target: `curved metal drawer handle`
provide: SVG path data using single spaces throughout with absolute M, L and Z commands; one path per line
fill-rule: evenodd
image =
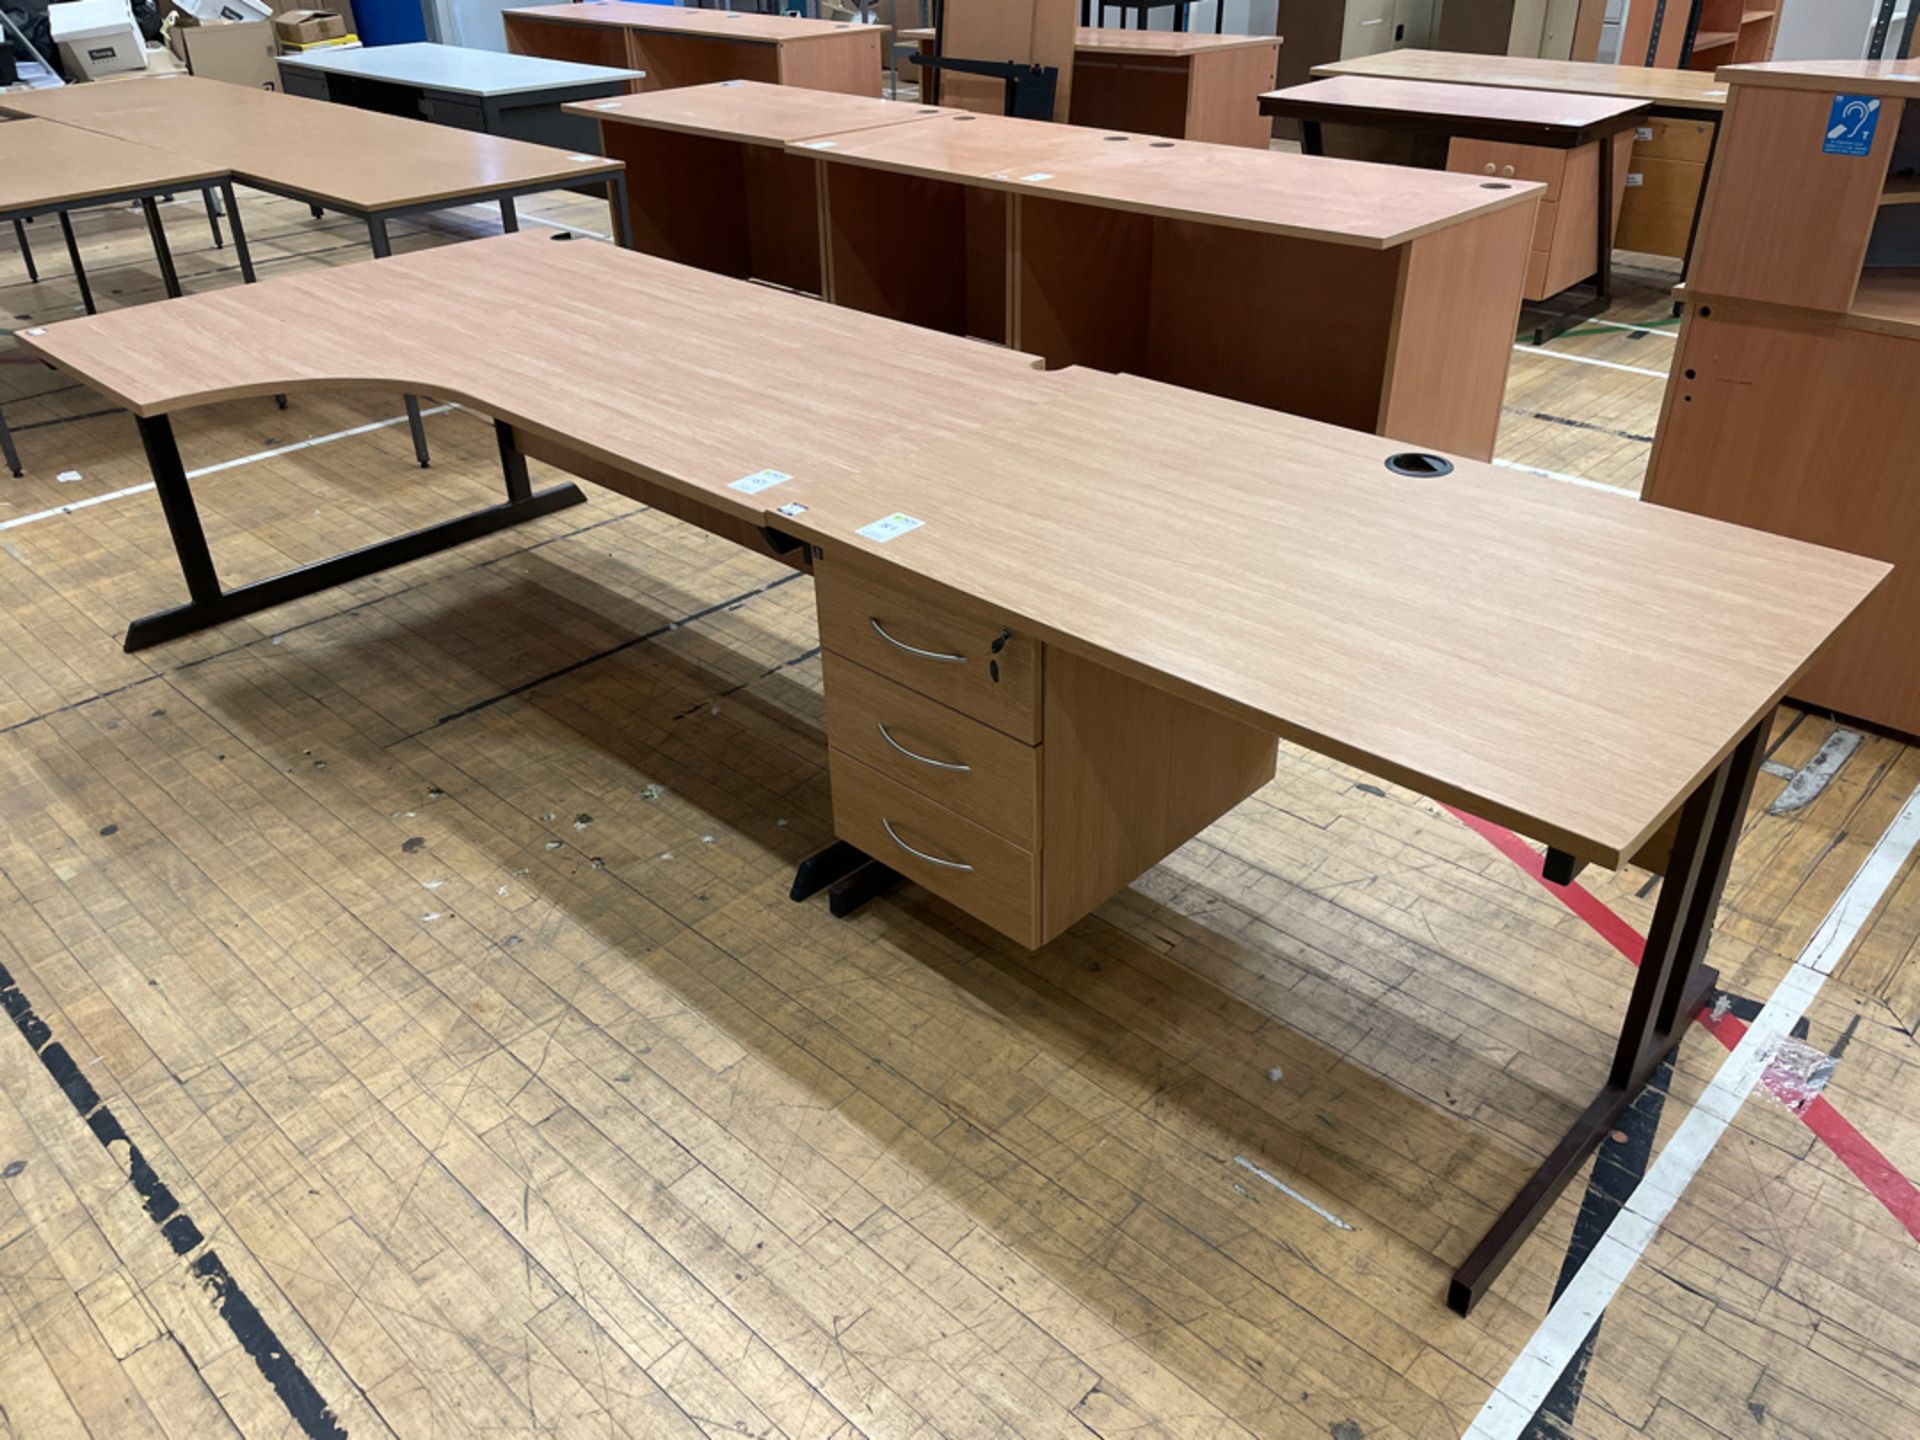
M 883 816 L 880 821 L 887 834 L 899 848 L 920 860 L 944 868 L 966 872 L 970 872 L 974 869 L 972 865 L 940 858 L 921 851 L 909 845 L 900 838 L 887 818 Z
M 913 646 L 900 641 L 888 633 L 876 618 L 870 617 L 870 624 L 874 632 L 889 644 L 898 649 L 921 658 L 943 663 L 965 663 L 966 657 L 962 654 L 932 651 Z
M 921 755 L 908 749 L 899 743 L 890 733 L 884 722 L 876 722 L 876 727 L 881 737 L 893 748 L 904 756 L 919 763 L 944 770 L 961 773 L 970 773 L 971 766 L 965 763 L 944 761 Z

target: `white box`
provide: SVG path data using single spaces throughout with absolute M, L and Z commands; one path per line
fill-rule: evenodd
M 74 0 L 48 8 L 52 38 L 58 46 L 69 75 L 92 79 L 112 74 L 145 69 L 146 53 L 144 41 L 126 0 Z

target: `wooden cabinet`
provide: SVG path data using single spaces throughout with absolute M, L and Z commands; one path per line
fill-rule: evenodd
M 1569 150 L 1456 138 L 1449 143 L 1447 168 L 1456 172 L 1542 182 L 1548 187 L 1540 205 L 1534 229 L 1523 297 L 1530 301 L 1541 301 L 1587 279 L 1597 268 L 1599 229 L 1599 181 L 1600 145 L 1614 145 L 1614 224 L 1617 237 L 1634 131 Z
M 1629 165 L 1616 239 L 1617 248 L 1678 258 L 1684 258 L 1694 215 L 1700 201 L 1716 126 L 1711 120 L 1653 117 L 1638 128 Z
M 1911 477 L 1920 426 L 1911 398 L 1920 387 L 1920 203 L 1920 120 L 1920 111 L 1901 100 L 1920 73 L 1913 61 L 1875 68 L 1861 62 L 1813 62 L 1728 72 L 1732 90 L 1686 294 L 1688 303 L 1644 492 L 1651 501 L 1893 562 L 1895 573 L 1846 625 L 1792 691 L 1800 699 L 1906 733 L 1920 733 L 1920 490 Z
M 879 583 L 823 559 L 816 567 L 836 835 L 1028 948 L 1042 945 L 1273 777 L 1277 741 L 1268 733 L 1067 652 L 977 608 Z

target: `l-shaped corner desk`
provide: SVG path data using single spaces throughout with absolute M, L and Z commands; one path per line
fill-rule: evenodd
M 809 571 L 816 584 L 836 841 L 800 866 L 794 898 L 827 887 L 836 914 L 904 876 L 1023 946 L 1043 945 L 1272 776 L 1278 736 L 1512 827 L 1575 859 L 1614 867 L 1638 856 L 1666 874 L 1605 1084 L 1455 1274 L 1447 1299 L 1465 1314 L 1673 1048 L 1717 977 L 1704 956 L 1772 711 L 1798 673 L 1889 571 L 1884 564 L 1462 459 L 1405 452 L 1394 442 L 1132 377 L 1034 369 L 1032 358 L 579 240 L 517 234 L 420 252 L 21 331 L 24 345 L 135 414 L 192 599 L 135 627 L 130 645 L 183 634 L 465 539 L 443 526 L 232 592 L 221 589 L 167 415 L 198 404 L 283 390 L 402 385 L 459 400 L 496 419 L 511 523 L 533 504 L 524 456 L 533 455 Z M 864 387 L 794 386 L 794 371 L 868 375 L 879 357 L 913 435 L 886 439 Z M 1646 621 L 1629 632 L 1594 628 L 1593 616 L 1629 607 Z
M 869 313 L 1010 345 L 1047 362 L 1130 373 L 1485 459 L 1492 452 L 1541 186 L 1518 181 L 1299 156 L 732 81 L 570 106 L 601 121 L 605 154 L 628 163 L 635 247 L 725 275 L 778 282 Z
M 885 26 L 733 11 L 611 2 L 607 3 L 560 3 L 506 9 L 500 13 L 508 49 L 513 53 L 644 71 L 645 77 L 632 83 L 636 91 L 658 90 L 738 78 L 853 95 L 879 96 L 884 69 L 882 49 Z

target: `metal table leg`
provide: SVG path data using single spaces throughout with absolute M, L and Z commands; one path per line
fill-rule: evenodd
M 624 171 L 614 175 L 609 182 L 609 199 L 615 242 L 621 248 L 634 249 L 626 177 Z
M 58 220 L 85 311 L 90 315 L 96 313 L 96 308 L 68 211 L 62 208 L 58 213 Z
M 245 285 L 256 283 L 257 278 L 234 189 L 230 180 L 223 180 L 219 185 L 233 238 L 235 252 Z M 274 398 L 278 408 L 285 410 L 288 404 L 285 394 L 278 394 Z
M 1713 132 L 1703 166 L 1700 193 L 1690 220 L 1689 231 L 1683 255 L 1680 280 L 1683 285 L 1689 275 L 1702 212 L 1705 204 L 1707 188 L 1710 181 L 1723 121 L 1714 123 Z M 1676 301 L 1673 306 L 1673 316 L 1679 316 L 1684 308 L 1681 302 Z M 1916 7 L 1911 15 L 1920 15 L 1920 7 Z
M 25 219 L 17 218 L 12 222 L 17 241 L 27 272 L 30 283 L 38 283 L 39 277 L 35 261 L 25 227 Z
M 167 295 L 171 298 L 178 298 L 182 292 L 156 200 L 150 196 L 142 199 L 141 203 Z
M 1322 127 L 1320 121 L 1301 120 L 1299 124 L 1300 128 L 1300 142 L 1302 154 L 1317 156 L 1324 155 Z
M 1600 139 L 1598 160 L 1599 184 L 1596 289 L 1601 312 L 1610 307 L 1612 296 L 1612 262 L 1615 202 L 1614 193 L 1614 168 L 1616 135 L 1610 134 Z
M 0 409 L 0 455 L 12 476 L 19 477 L 24 472 L 10 431 L 5 420 L 3 409 Z
M 519 229 L 516 203 L 512 196 L 503 196 L 499 201 L 499 205 L 504 233 L 517 233 Z
M 207 187 L 202 190 L 209 225 L 216 248 L 225 248 L 219 221 L 219 207 L 213 187 Z
M 417 463 L 422 468 L 428 468 L 431 463 L 417 395 L 408 394 L 403 397 Z M 370 242 L 375 258 L 385 258 L 391 255 L 390 241 L 384 217 L 372 213 L 367 218 Z
M 128 652 L 173 639 L 423 557 L 584 501 L 585 495 L 571 482 L 537 492 L 517 482 L 513 462 L 518 462 L 518 479 L 525 482 L 524 461 L 512 445 L 511 430 L 503 426 L 501 444 L 509 497 L 506 502 L 228 591 L 220 586 L 169 417 L 136 417 L 142 440 L 190 598 L 186 604 L 133 621 L 128 630 L 124 645 Z
M 1770 716 L 1759 723 L 1685 803 L 1655 913 L 1606 1084 L 1452 1277 L 1447 1304 L 1466 1316 L 1642 1089 L 1664 1058 L 1675 1049 L 1689 1020 L 1708 1000 L 1719 975 L 1703 962 L 1764 747 Z

